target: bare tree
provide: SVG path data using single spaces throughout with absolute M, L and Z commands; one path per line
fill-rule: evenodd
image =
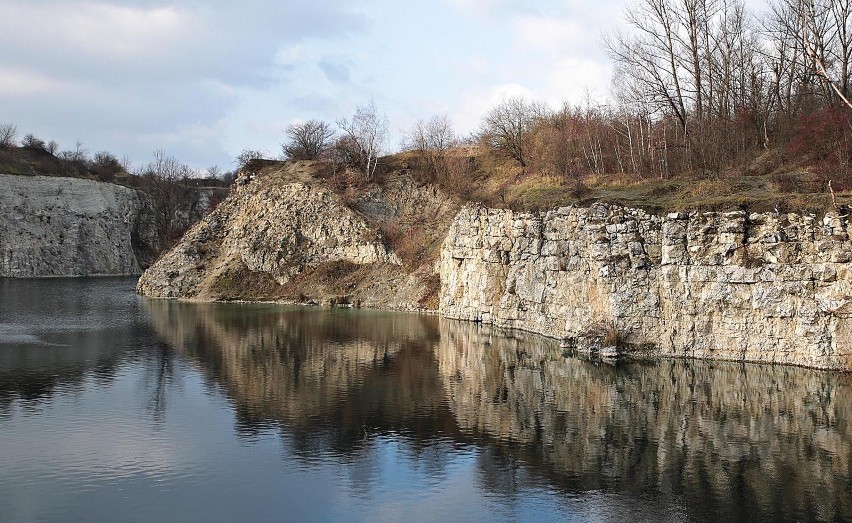
M 407 138 L 408 146 L 418 153 L 419 157 L 433 174 L 439 176 L 446 168 L 446 155 L 448 150 L 457 144 L 457 139 L 451 122 L 446 115 L 436 115 L 426 121 L 421 120 L 417 122 Z
M 626 20 L 636 34 L 632 35 L 618 33 L 606 39 L 606 45 L 619 73 L 629 78 L 640 86 L 640 91 L 645 97 L 645 102 L 653 107 L 652 111 L 675 116 L 685 131 L 688 129 L 688 102 L 686 95 L 684 76 L 686 72 L 683 63 L 680 44 L 681 29 L 673 6 L 669 0 L 640 0 L 626 10 Z
M 124 171 L 122 164 L 115 155 L 106 151 L 101 151 L 94 154 L 92 159 L 89 163 L 89 170 L 100 179 L 106 181 L 113 181 L 116 175 Z
M 332 143 L 335 133 L 328 123 L 316 120 L 309 120 L 308 122 L 289 125 L 285 132 L 287 139 L 282 145 L 282 150 L 286 158 L 294 160 L 315 160 L 328 150 Z
M 262 151 L 258 150 L 247 149 L 243 149 L 237 157 L 234 162 L 237 166 L 238 170 L 246 167 L 251 161 L 256 160 L 262 159 L 266 156 Z
M 0 123 L 0 148 L 10 148 L 17 145 L 17 125 L 10 123 Z
M 379 114 L 374 101 L 372 100 L 366 105 L 356 107 L 355 113 L 351 119 L 343 118 L 336 123 L 349 139 L 338 143 L 352 147 L 351 156 L 355 164 L 364 174 L 367 180 L 372 179 L 376 170 L 379 156 L 382 152 L 387 138 L 388 122 L 386 115 Z
M 541 155 L 546 172 L 561 177 L 572 187 L 572 191 L 577 199 L 581 200 L 584 190 L 583 179 L 588 169 L 583 159 L 586 154 L 586 141 L 588 134 L 588 123 L 583 114 L 576 110 L 566 103 L 561 110 L 549 116 L 543 123 L 542 128 L 544 148 Z
M 37 150 L 46 151 L 46 145 L 44 140 L 38 138 L 32 134 L 28 132 L 24 137 L 22 141 L 22 146 L 26 148 L 31 149 Z
M 847 106 L 852 108 L 852 101 L 850 101 L 850 67 L 852 67 L 852 7 L 849 0 L 800 0 L 797 4 L 798 16 L 801 17 L 803 30 L 801 34 L 806 54 L 817 74 L 828 88 Z
M 521 97 L 512 97 L 504 100 L 485 114 L 480 127 L 480 137 L 490 146 L 496 150 L 500 151 L 518 163 L 523 170 L 528 166 L 528 136 L 535 123 L 548 114 L 547 107 L 540 103 L 529 101 Z
M 143 188 L 151 198 L 151 205 L 159 237 L 166 248 L 174 243 L 200 214 L 200 196 L 191 179 L 194 173 L 192 169 L 175 158 L 167 155 L 163 150 L 156 150 L 152 161 L 142 171 Z

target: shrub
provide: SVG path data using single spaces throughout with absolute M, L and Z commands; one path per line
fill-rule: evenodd
M 36 137 L 32 134 L 28 133 L 24 137 L 22 141 L 22 146 L 29 149 L 37 150 L 46 151 L 46 143 L 42 140 Z

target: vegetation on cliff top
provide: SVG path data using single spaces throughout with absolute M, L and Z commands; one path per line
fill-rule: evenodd
M 565 104 L 557 109 L 543 102 L 516 97 L 504 99 L 484 114 L 477 132 L 460 139 L 446 115 L 419 121 L 407 132 L 402 152 L 382 158 L 390 123 L 371 100 L 334 125 L 314 119 L 287 127 L 281 155 L 285 159 L 325 161 L 330 183 L 344 195 L 381 183 L 382 172 L 407 171 L 418 180 L 439 184 L 446 192 L 494 206 L 530 209 L 604 201 L 654 210 L 731 209 L 818 212 L 851 203 L 852 193 L 852 3 L 833 0 L 771 0 L 762 14 L 750 12 L 742 0 L 634 0 L 625 13 L 625 30 L 604 39 L 615 69 L 612 103 Z M 27 135 L 18 143 L 14 124 L 0 124 L 0 172 L 55 174 L 88 177 L 142 186 L 145 176 L 129 176 L 130 168 L 107 152 L 88 157 L 79 142 L 73 150 L 60 152 L 58 144 Z M 247 149 L 236 158 L 239 166 L 268 155 Z M 136 174 L 158 172 L 149 166 Z

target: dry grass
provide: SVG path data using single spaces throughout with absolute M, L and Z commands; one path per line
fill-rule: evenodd
M 411 173 L 440 185 L 444 190 L 468 200 L 480 201 L 489 206 L 526 210 L 537 210 L 572 204 L 587 205 L 594 202 L 605 202 L 641 208 L 657 213 L 688 210 L 719 211 L 746 209 L 751 211 L 812 212 L 819 214 L 831 208 L 831 200 L 827 190 L 827 182 L 831 177 L 800 163 L 785 163 L 782 152 L 768 151 L 756 157 L 749 165 L 727 171 L 718 176 L 690 174 L 666 179 L 641 177 L 621 173 L 588 175 L 583 178 L 582 200 L 577 199 L 574 181 L 539 173 L 532 169 L 522 170 L 517 164 L 498 157 L 477 146 L 468 146 L 456 152 L 456 158 L 464 161 L 466 171 L 453 173 L 452 184 L 434 176 Z M 405 156 L 394 157 L 387 165 L 403 165 L 416 171 L 416 162 L 409 152 Z M 852 191 L 837 192 L 838 205 L 852 203 Z
M 211 291 L 220 301 L 249 301 L 282 299 L 285 295 L 285 289 L 280 285 L 268 273 L 251 271 L 241 263 L 230 267 L 218 277 L 212 286 Z

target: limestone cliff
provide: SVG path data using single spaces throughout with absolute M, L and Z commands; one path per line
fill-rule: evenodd
M 451 227 L 441 253 L 441 315 L 530 331 L 576 343 L 612 330 L 632 346 L 645 346 L 669 356 L 794 364 L 819 368 L 852 370 L 852 248 L 845 220 L 830 212 L 823 220 L 794 214 L 700 213 L 674 213 L 660 218 L 640 210 L 598 204 L 588 208 L 563 208 L 547 212 L 525 213 L 471 206 L 464 207 Z
M 316 177 L 316 166 L 309 161 L 270 165 L 251 174 L 244 172 L 232 194 L 205 218 L 194 226 L 177 245 L 144 273 L 138 284 L 138 291 L 146 296 L 203 300 L 228 300 L 233 299 L 295 301 L 335 299 L 361 303 L 365 306 L 411 309 L 418 307 L 429 292 L 428 282 L 434 278 L 433 267 L 407 263 L 390 247 L 380 225 L 415 217 L 427 222 L 430 216 L 444 216 L 447 227 L 458 207 L 446 206 L 447 199 L 403 177 L 387 181 L 382 188 L 364 192 L 356 201 L 346 202 L 322 180 Z M 443 238 L 439 228 L 432 232 Z
M 153 227 L 143 216 L 144 203 L 136 191 L 119 185 L 74 178 L 0 175 L 0 277 L 72 276 L 114 274 L 137 274 L 141 272 L 139 260 L 135 251 L 144 246 L 156 247 L 156 236 Z

